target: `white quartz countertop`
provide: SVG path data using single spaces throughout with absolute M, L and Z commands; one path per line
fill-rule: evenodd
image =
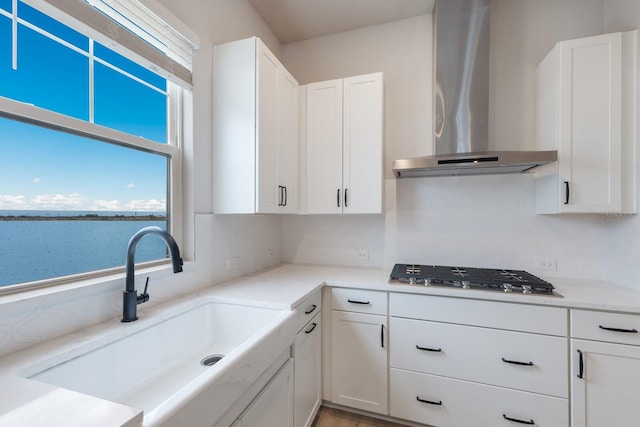
M 286 264 L 279 267 L 229 281 L 203 292 L 226 301 L 240 301 L 279 307 L 293 307 L 311 292 L 324 285 L 367 289 L 380 291 L 410 293 L 439 296 L 542 305 L 579 309 L 614 311 L 640 314 L 640 292 L 615 285 L 605 281 L 548 277 L 542 277 L 553 284 L 561 297 L 552 296 L 525 295 L 518 293 L 506 293 L 489 291 L 402 284 L 389 282 L 390 269 L 353 267 Z
M 640 292 L 624 288 L 602 281 L 543 277 L 554 285 L 561 297 L 516 294 L 389 283 L 389 269 L 354 267 L 285 264 L 277 267 L 228 281 L 184 297 L 179 301 L 143 308 L 140 315 L 149 318 L 162 315 L 175 304 L 182 304 L 186 301 L 205 297 L 223 302 L 265 306 L 273 308 L 292 309 L 309 294 L 325 285 L 417 294 L 552 306 L 568 308 L 613 311 L 640 314 Z M 67 336 L 51 342 L 42 344 L 0 359 L 2 370 L 0 377 L 0 388 L 3 392 L 3 398 L 0 404 L 0 427 L 28 426 L 33 427 L 46 425 L 139 426 L 142 420 L 142 412 L 137 409 L 11 375 L 11 364 L 23 366 L 41 349 L 50 350 L 57 340 L 65 344 L 71 339 Z M 95 326 L 95 333 L 117 333 L 125 327 L 115 320 L 113 325 Z M 69 335 L 86 337 L 94 327 Z

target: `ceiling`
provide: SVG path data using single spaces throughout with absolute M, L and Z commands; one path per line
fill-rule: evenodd
M 338 33 L 429 13 L 433 10 L 434 0 L 248 0 L 282 44 Z

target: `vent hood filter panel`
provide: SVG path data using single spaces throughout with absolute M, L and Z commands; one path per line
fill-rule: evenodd
M 397 178 L 415 177 L 454 176 L 516 173 L 525 172 L 533 168 L 556 161 L 557 157 L 557 151 L 504 151 L 500 152 L 465 153 L 446 155 L 428 156 L 404 160 L 397 160 L 393 162 L 393 170 Z

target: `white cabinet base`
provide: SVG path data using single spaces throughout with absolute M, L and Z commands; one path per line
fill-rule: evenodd
M 331 332 L 332 346 L 332 385 L 331 402 L 380 414 L 387 414 L 387 351 L 386 316 L 337 311 L 333 310 L 332 315 L 332 328 Z
M 293 364 L 291 358 L 261 392 L 241 416 L 239 420 L 242 427 L 292 427 L 293 423 Z
M 627 426 L 638 425 L 640 418 L 640 405 L 638 405 L 638 396 L 640 396 L 640 347 L 633 346 L 572 339 L 572 427 L 603 426 Z M 580 354 L 578 350 L 582 353 L 582 378 L 577 378 L 580 373 Z
M 567 399 L 558 398 L 475 383 L 391 368 L 390 373 L 390 416 L 439 427 L 474 427 L 478 426 L 505 427 L 512 427 L 533 421 L 536 427 L 567 427 L 569 423 L 569 412 Z

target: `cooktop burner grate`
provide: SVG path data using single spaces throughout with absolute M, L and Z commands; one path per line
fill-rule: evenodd
M 477 268 L 450 266 L 441 266 L 406 264 L 395 264 L 389 280 L 404 283 L 432 286 L 455 287 L 467 289 L 477 289 L 507 292 L 517 292 L 527 294 L 538 294 L 559 296 L 554 290 L 554 286 L 548 282 L 525 271 L 519 270 Z

